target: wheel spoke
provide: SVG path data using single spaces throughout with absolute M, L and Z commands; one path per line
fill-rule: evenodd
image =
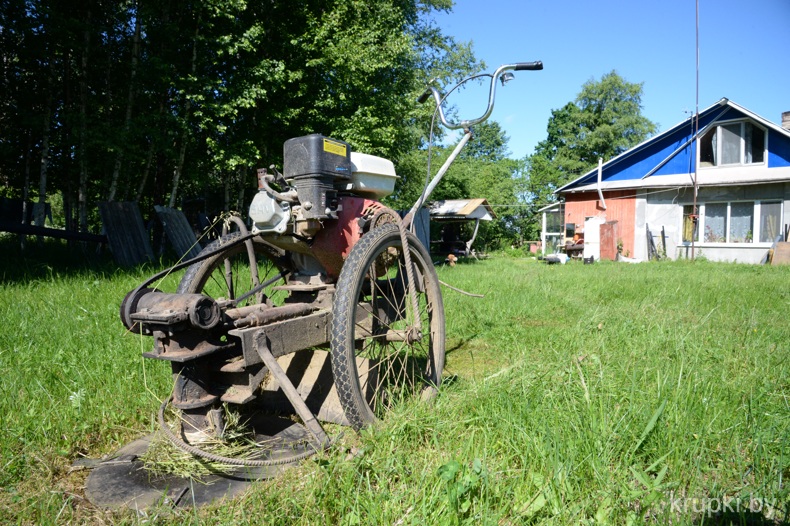
M 444 359 L 444 318 L 438 281 L 429 258 L 414 236 L 407 234 L 414 270 L 417 312 L 413 311 L 407 278 L 402 242 L 397 225 L 385 225 L 364 236 L 348 257 L 336 288 L 335 306 L 344 305 L 347 312 L 333 312 L 332 344 L 333 370 L 340 383 L 338 392 L 347 415 L 356 428 L 381 417 L 394 404 L 421 392 L 427 384 L 439 385 Z M 415 334 L 416 327 L 420 327 L 420 334 Z
M 250 268 L 249 256 L 244 244 L 229 247 L 226 251 L 194 265 L 188 269 L 179 287 L 179 292 L 201 293 L 216 299 L 223 298 L 232 300 L 243 297 L 257 285 Z M 261 243 L 253 243 L 259 276 L 265 280 L 275 278 L 265 285 L 261 291 L 246 298 L 242 302 L 238 302 L 237 307 L 267 301 L 275 301 L 285 295 L 271 289 L 277 285 L 283 284 L 286 270 L 274 263 L 277 256 L 269 246 Z M 213 251 L 232 240 L 236 233 L 217 241 L 205 249 Z

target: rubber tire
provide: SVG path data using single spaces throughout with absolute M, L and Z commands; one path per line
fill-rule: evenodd
M 241 243 L 188 267 L 177 288 L 177 293 L 203 293 L 215 299 L 235 299 L 253 287 L 248 273 L 244 278 L 244 269 L 249 267 L 249 258 L 245 243 Z M 252 238 L 253 246 L 257 261 L 259 277 L 261 281 L 277 272 L 288 271 L 289 267 L 281 251 L 257 238 Z M 263 295 L 257 294 L 243 304 L 247 305 L 265 302 L 270 303 L 288 293 L 272 291 L 272 287 L 286 283 L 284 278 L 270 285 L 264 290 Z M 242 236 L 242 232 L 233 232 L 214 241 L 205 247 L 200 254 L 212 252 L 237 240 Z M 234 291 L 230 294 L 224 281 L 224 260 L 231 258 L 232 266 L 235 273 L 233 277 Z M 244 279 L 244 283 L 236 280 Z
M 378 285 L 386 285 L 392 296 L 398 296 L 395 310 L 401 312 L 394 319 L 379 321 L 378 333 L 388 328 L 403 329 L 408 323 L 401 313 L 411 318 L 412 307 L 408 295 L 407 281 L 402 252 L 402 245 L 399 228 L 394 224 L 385 224 L 364 235 L 352 249 L 345 262 L 338 280 L 333 305 L 333 318 L 331 328 L 331 363 L 340 402 L 352 427 L 357 430 L 376 422 L 390 404 L 396 402 L 404 393 L 399 390 L 400 396 L 389 397 L 389 391 L 383 389 L 375 391 L 374 398 L 370 403 L 364 393 L 366 389 L 357 367 L 357 357 L 368 357 L 368 351 L 383 351 L 391 358 L 398 357 L 398 368 L 405 363 L 407 367 L 398 370 L 395 380 L 405 379 L 406 395 L 433 395 L 440 383 L 445 360 L 445 324 L 443 304 L 438 279 L 429 255 L 419 240 L 411 233 L 406 234 L 411 256 L 420 304 L 423 338 L 415 342 L 384 342 L 380 339 L 361 338 L 356 329 L 362 330 L 355 321 L 358 303 L 372 305 L 375 300 L 366 290 L 371 268 L 381 270 L 386 261 L 397 263 L 397 271 L 393 274 L 392 270 L 395 266 L 389 268 L 389 279 L 375 280 Z M 418 375 L 422 377 L 415 382 L 409 371 L 409 366 L 418 365 L 423 359 L 427 368 Z M 366 318 L 378 321 L 372 314 L 372 309 Z M 392 256 L 392 249 L 399 251 L 397 259 Z M 384 373 L 394 369 L 389 365 Z M 383 294 L 374 298 L 386 298 Z M 377 373 L 385 369 L 378 367 Z

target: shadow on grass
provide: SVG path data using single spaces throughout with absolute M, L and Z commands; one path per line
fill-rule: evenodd
M 705 526 L 788 526 L 790 523 L 785 519 L 774 519 L 768 518 L 762 513 L 750 511 L 732 512 L 728 511 L 724 512 L 714 513 L 709 516 L 705 515 L 700 519 L 699 524 Z
M 460 339 L 455 340 L 455 344 L 451 347 L 445 348 L 445 354 L 449 354 L 453 352 L 457 351 L 463 348 L 467 344 L 479 335 L 476 333 L 471 335 L 466 338 Z
M 445 388 L 453 386 L 457 384 L 459 380 L 459 376 L 456 374 L 448 374 L 450 375 L 443 376 L 441 380 L 441 388 Z
M 126 272 L 134 272 L 134 269 L 127 269 L 120 267 L 115 263 L 109 250 L 105 247 L 100 250 L 95 243 L 68 242 L 61 240 L 44 238 L 38 241 L 35 236 L 28 236 L 24 249 L 20 246 L 19 237 L 15 235 L 0 235 L 0 282 L 9 283 L 15 282 L 19 283 L 78 275 L 90 272 L 114 273 L 119 271 Z

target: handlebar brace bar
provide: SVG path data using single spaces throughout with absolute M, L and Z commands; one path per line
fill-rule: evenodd
M 475 119 L 466 120 L 456 123 L 447 120 L 442 107 L 443 98 L 439 91 L 433 86 L 429 86 L 423 94 L 418 99 L 418 103 L 423 103 L 432 95 L 436 103 L 440 119 L 443 125 L 449 129 L 466 129 L 472 126 L 480 123 L 488 119 L 493 110 L 496 90 L 496 82 L 505 72 L 510 71 L 543 70 L 543 65 L 542 61 L 535 61 L 510 64 L 506 64 L 499 67 L 491 77 L 489 92 L 489 99 L 487 108 L 483 115 Z M 474 77 L 470 77 L 462 81 L 456 87 L 460 85 Z M 502 80 L 503 84 L 508 80 L 505 76 Z

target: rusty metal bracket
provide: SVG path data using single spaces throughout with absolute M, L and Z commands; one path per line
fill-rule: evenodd
M 304 423 L 309 432 L 313 435 L 318 444 L 320 449 L 325 449 L 329 447 L 331 442 L 320 423 L 315 416 L 310 410 L 286 374 L 272 354 L 266 343 L 265 338 L 256 338 L 255 343 L 255 348 L 260 357 L 270 372 L 275 378 L 283 391 Z

